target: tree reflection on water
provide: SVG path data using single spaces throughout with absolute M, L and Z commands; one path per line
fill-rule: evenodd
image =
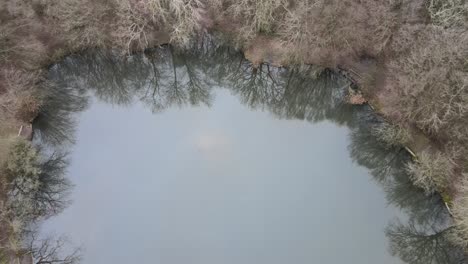
M 224 88 L 240 98 L 241 102 L 251 108 L 268 110 L 278 118 L 306 120 L 310 122 L 330 121 L 350 129 L 350 140 L 349 151 L 353 161 L 369 170 L 374 179 L 385 191 L 388 203 L 394 205 L 405 213 L 404 219 L 396 220 L 388 225 L 386 232 L 392 253 L 408 263 L 414 264 L 449 263 L 464 263 L 464 255 L 447 241 L 453 223 L 439 195 L 427 195 L 411 183 L 404 167 L 410 158 L 402 148 L 381 144 L 371 131 L 384 121 L 367 106 L 351 106 L 344 101 L 349 84 L 347 80 L 331 71 L 311 66 L 307 67 L 287 69 L 263 65 L 255 68 L 238 52 L 230 49 L 216 48 L 201 52 L 181 53 L 170 47 L 163 47 L 128 57 L 115 56 L 111 54 L 95 51 L 68 57 L 63 62 L 52 67 L 49 76 L 51 93 L 35 125 L 39 138 L 46 144 L 57 145 L 73 141 L 73 115 L 85 109 L 88 104 L 87 92 L 91 91 L 98 99 L 108 103 L 125 106 L 141 101 L 155 114 L 173 106 L 182 107 L 188 105 L 210 105 L 213 100 L 213 89 Z

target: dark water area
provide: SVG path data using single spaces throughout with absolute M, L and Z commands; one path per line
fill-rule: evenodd
M 372 130 L 384 121 L 367 106 L 355 106 L 344 103 L 349 82 L 333 72 L 312 67 L 285 69 L 263 65 L 256 70 L 237 52 L 218 48 L 202 53 L 179 53 L 167 47 L 127 57 L 93 52 L 72 56 L 51 68 L 49 73 L 50 91 L 40 115 L 34 125 L 37 143 L 56 151 L 69 153 L 68 175 L 75 186 L 71 196 L 72 204 L 62 213 L 46 221 L 42 228 L 44 233 L 61 233 L 69 235 L 72 241 L 85 247 L 83 263 L 165 263 L 169 264 L 204 263 L 279 263 L 363 264 L 412 263 L 462 263 L 462 256 L 447 241 L 451 223 L 448 212 L 438 195 L 427 195 L 412 185 L 403 167 L 410 158 L 401 146 L 390 146 L 378 141 Z

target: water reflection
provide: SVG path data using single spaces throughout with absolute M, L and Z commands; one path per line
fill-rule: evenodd
M 349 84 L 346 80 L 330 71 L 310 67 L 290 70 L 263 65 L 255 69 L 238 52 L 227 49 L 214 49 L 204 53 L 179 53 L 168 46 L 125 58 L 98 52 L 91 52 L 69 57 L 62 63 L 51 68 L 49 79 L 54 82 L 50 85 L 51 93 L 40 116 L 35 124 L 35 128 L 43 142 L 56 146 L 66 141 L 73 142 L 74 114 L 85 109 L 88 103 L 87 91 L 91 91 L 101 100 L 115 105 L 128 106 L 138 101 L 142 102 L 154 113 L 160 112 L 170 107 L 189 105 L 211 105 L 213 98 L 213 89 L 217 87 L 227 87 L 231 93 L 239 97 L 242 103 L 254 109 L 266 109 L 279 118 L 306 120 L 312 122 L 327 120 L 351 128 L 349 151 L 352 158 L 356 163 L 368 169 L 376 182 L 380 184 L 385 192 L 389 203 L 401 209 L 404 213 L 401 219 L 389 224 L 386 233 L 391 245 L 391 252 L 409 264 L 436 263 L 442 264 L 463 263 L 463 254 L 450 244 L 446 239 L 450 232 L 452 223 L 448 213 L 439 196 L 435 195 L 428 196 L 412 185 L 403 167 L 409 158 L 402 148 L 383 145 L 373 135 L 372 128 L 384 122 L 366 106 L 352 106 L 344 102 L 345 94 Z
M 432 228 L 421 226 L 417 226 L 412 222 L 409 224 L 403 224 L 395 222 L 389 225 L 386 231 L 386 234 L 390 241 L 392 253 L 398 255 L 401 259 L 407 263 L 415 264 L 448 263 L 463 263 L 463 255 L 461 251 L 453 248 L 449 241 L 450 232 L 453 231 L 451 227 L 440 230 L 435 230 Z
M 372 126 L 377 126 L 382 122 L 376 115 L 368 114 L 363 124 L 355 127 L 351 134 L 351 145 L 349 146 L 351 154 L 357 163 L 368 168 L 376 181 L 383 186 L 389 204 L 394 205 L 405 213 L 403 219 L 397 219 L 390 223 L 385 232 L 389 240 L 391 252 L 406 263 L 414 264 L 435 263 L 449 264 L 454 263 L 466 263 L 463 252 L 450 243 L 449 237 L 452 230 L 452 220 L 439 194 L 428 195 L 413 185 L 404 168 L 405 163 L 411 158 L 406 154 L 402 148 L 387 146 L 378 141 L 372 134 Z
M 66 78 L 61 80 L 47 81 L 43 87 L 48 90 L 43 94 L 47 95 L 43 98 L 41 98 L 42 104 L 39 115 L 34 122 L 35 133 L 42 141 L 46 142 L 50 145 L 57 147 L 61 145 L 68 145 L 65 143 L 73 143 L 76 116 L 75 113 L 83 111 L 87 107 L 88 101 L 85 88 L 77 83 L 73 86 L 74 82 L 68 82 Z

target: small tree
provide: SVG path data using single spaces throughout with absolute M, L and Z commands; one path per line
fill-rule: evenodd
M 433 24 L 442 26 L 446 28 L 453 27 L 466 27 L 468 24 L 468 3 L 464 0 L 427 0 L 426 3 L 428 12 L 431 18 Z
M 73 0 L 63 0 L 51 2 L 46 4 L 44 10 L 47 16 L 52 16 L 60 22 L 57 24 L 57 28 L 71 48 L 80 49 L 90 47 L 105 47 L 108 41 L 108 36 L 104 29 L 103 23 L 104 18 L 113 12 L 112 5 L 104 4 L 105 1 Z
M 468 250 L 468 175 L 464 173 L 461 183 L 459 191 L 460 192 L 457 198 L 453 202 L 453 206 L 452 210 L 455 222 L 456 228 L 456 234 L 452 238 L 455 243 Z
M 64 175 L 67 164 L 64 154 L 53 154 L 43 162 L 39 152 L 28 142 L 24 140 L 18 140 L 13 146 L 6 164 L 5 173 L 7 177 L 7 181 L 8 197 L 7 206 L 15 217 L 22 219 L 26 223 L 41 217 L 47 217 L 58 213 L 64 209 L 68 203 L 66 199 L 69 189 L 71 185 Z
M 389 146 L 398 146 L 400 147 L 404 145 L 409 142 L 411 137 L 409 133 L 408 129 L 398 125 L 394 125 L 387 123 L 383 123 L 373 128 L 372 133 L 381 141 Z
M 199 0 L 145 0 L 136 2 L 125 0 L 118 0 L 116 13 L 118 17 L 116 27 L 117 25 L 115 36 L 117 39 L 117 44 L 126 51 L 130 52 L 134 50 L 143 50 L 150 45 L 151 36 L 154 31 L 162 30 L 168 30 L 171 44 L 187 47 L 191 41 L 202 28 L 205 12 L 205 6 L 203 2 Z
M 36 149 L 34 149 L 30 143 L 24 140 L 19 140 L 15 142 L 10 151 L 9 157 L 6 163 L 6 173 L 7 179 L 12 188 L 11 194 L 15 197 L 27 192 L 38 187 L 38 180 L 40 172 L 39 155 Z
M 436 191 L 443 191 L 447 188 L 450 181 L 452 177 L 454 164 L 451 160 L 439 152 L 432 154 L 424 152 L 417 158 L 419 159 L 414 162 L 408 163 L 406 168 L 409 174 L 415 185 L 423 189 L 427 193 L 432 193 Z
M 236 22 L 241 24 L 236 38 L 241 46 L 246 41 L 254 38 L 259 33 L 270 34 L 276 31 L 279 23 L 286 14 L 289 6 L 289 1 L 283 0 L 247 0 L 233 1 L 226 1 L 227 8 L 225 14 L 232 17 Z

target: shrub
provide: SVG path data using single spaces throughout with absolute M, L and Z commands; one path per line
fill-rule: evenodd
M 463 248 L 468 249 L 468 175 L 464 174 L 461 184 L 459 188 L 459 194 L 457 198 L 453 202 L 452 212 L 454 217 L 456 232 L 451 236 L 452 241 Z
M 0 25 L 0 61 L 4 61 L 7 60 L 9 54 L 15 51 L 16 45 L 16 44 L 11 41 L 11 39 L 18 27 L 8 23 L 2 23 L 2 25 Z
M 394 125 L 387 123 L 383 123 L 372 128 L 372 132 L 378 139 L 384 143 L 389 146 L 403 146 L 409 142 L 411 138 L 411 136 L 407 128 L 405 128 L 399 125 Z
M 13 214 L 10 219 L 16 218 L 21 219 L 29 219 L 32 211 L 34 210 L 34 205 L 28 196 L 28 194 L 35 191 L 39 186 L 39 176 L 40 172 L 39 163 L 39 157 L 38 153 L 30 143 L 24 140 L 18 139 L 12 145 L 7 160 L 5 164 L 4 173 L 6 177 L 6 188 L 8 192 L 8 196 L 6 206 L 6 211 Z
M 15 209 L 22 210 L 32 210 L 32 205 L 29 200 L 27 194 L 39 188 L 39 175 L 41 172 L 39 166 L 39 154 L 29 142 L 18 139 L 12 146 L 9 153 L 9 156 L 6 162 L 5 169 L 5 174 L 9 187 L 8 189 L 12 198 L 9 201 Z
M 116 13 L 117 17 L 116 26 L 116 30 L 113 34 L 116 41 L 117 46 L 121 48 L 124 52 L 130 52 L 135 49 L 143 50 L 148 44 L 148 40 L 146 36 L 147 32 L 151 26 L 151 20 L 149 17 L 145 17 L 143 13 L 138 11 L 128 0 L 122 0 L 118 1 L 118 5 Z
M 242 23 L 242 27 L 239 30 L 240 38 L 247 40 L 252 38 L 259 33 L 270 34 L 274 32 L 284 16 L 287 12 L 289 7 L 289 1 L 285 0 L 241 0 L 239 1 L 227 1 L 226 15 L 232 16 L 234 20 Z
M 204 12 L 204 4 L 199 0 L 170 0 L 165 3 L 169 6 L 165 9 L 167 9 L 171 15 L 173 25 L 170 34 L 171 42 L 177 46 L 188 47 L 192 39 L 201 29 L 200 23 Z M 151 0 L 150 2 L 158 1 L 156 0 Z M 155 13 L 153 10 L 153 14 Z
M 411 178 L 415 185 L 423 189 L 427 193 L 432 193 L 436 191 L 445 191 L 449 183 L 453 178 L 454 163 L 442 153 L 438 152 L 434 154 L 426 152 L 422 152 L 416 161 L 408 163 L 406 168 Z
M 9 261 L 7 256 L 3 249 L 0 249 L 0 264 L 8 264 Z
M 3 177 L 3 169 L 6 164 L 7 161 L 10 153 L 10 149 L 12 145 L 16 142 L 17 139 L 16 136 L 3 136 L 1 137 L 0 138 L 0 173 Z M 0 181 L 6 180 L 1 178 L 0 177 Z
M 92 47 L 104 47 L 107 43 L 106 30 L 110 23 L 106 25 L 104 22 L 105 17 L 112 13 L 110 2 L 100 1 L 76 0 L 63 0 L 50 3 L 45 7 L 44 6 L 46 16 L 54 18 L 59 33 L 72 49 L 80 49 Z
M 19 17 L 12 20 L 8 20 L 4 22 L 0 20 L 0 47 L 0 62 L 14 65 L 18 65 L 31 70 L 37 69 L 43 63 L 47 60 L 47 51 L 46 47 L 36 36 L 37 32 L 40 32 L 44 30 L 41 24 L 29 17 L 27 18 L 23 17 Z M 0 6 L 0 12 L 2 12 L 2 6 Z M 20 8 L 28 9 L 25 6 Z
M 14 185 L 23 186 L 27 188 L 35 188 L 38 177 L 40 173 L 39 164 L 39 155 L 36 149 L 32 145 L 32 144 L 24 140 L 18 139 L 13 145 L 10 151 L 8 161 L 7 159 L 6 168 L 5 166 L 8 182 Z M 21 188 L 24 190 L 26 188 Z
M 374 1 L 330 0 L 317 0 L 313 1 L 297 1 L 294 7 L 286 15 L 279 27 L 278 34 L 286 45 L 292 44 L 291 54 L 296 61 L 304 63 L 305 59 L 317 63 L 334 67 L 344 59 L 363 56 L 377 56 L 384 48 L 390 40 L 395 27 L 397 14 L 396 9 L 397 1 L 389 0 Z
M 199 0 L 146 0 L 135 3 L 127 0 L 119 0 L 117 6 L 117 24 L 114 36 L 119 46 L 128 52 L 135 50 L 142 50 L 147 48 L 155 32 L 165 32 L 169 33 L 171 43 L 177 46 L 187 47 L 195 36 L 201 31 L 201 21 L 204 14 L 204 4 Z
M 6 205 L 8 210 L 13 214 L 11 218 L 17 218 L 23 222 L 27 223 L 41 217 L 45 217 L 56 214 L 63 210 L 67 204 L 66 198 L 70 184 L 68 180 L 64 177 L 65 169 L 67 164 L 63 155 L 54 154 L 51 157 L 44 161 L 39 153 L 31 143 L 19 138 L 12 146 L 4 169 L 7 182 L 8 196 Z
M 7 120 L 13 118 L 18 118 L 23 121 L 30 122 L 32 118 L 34 118 L 39 109 L 39 103 L 34 93 L 35 93 L 36 86 L 40 78 L 40 71 L 27 71 L 14 68 L 4 68 L 0 73 L 1 77 L 5 80 L 4 85 L 5 83 L 6 92 L 0 96 L 0 109 L 2 110 L 0 114 L 0 120 Z
M 27 123 L 32 123 L 32 122 L 37 115 L 38 115 L 40 106 L 38 99 L 34 96 L 30 94 L 25 94 L 19 98 L 18 107 L 16 111 L 15 116 L 17 119 Z
M 464 0 L 426 0 L 426 6 L 432 22 L 434 24 L 442 26 L 446 28 L 451 27 L 464 27 L 468 26 L 468 3 Z
M 429 26 L 412 26 L 401 29 L 392 48 L 401 51 L 408 51 L 390 63 L 390 70 L 399 94 L 399 106 L 396 111 L 401 113 L 404 120 L 413 123 L 426 132 L 433 135 L 450 130 L 450 127 L 459 122 L 464 123 L 468 115 L 468 75 L 467 66 L 468 48 L 466 44 L 468 40 L 468 33 L 463 33 L 444 30 L 439 27 Z

